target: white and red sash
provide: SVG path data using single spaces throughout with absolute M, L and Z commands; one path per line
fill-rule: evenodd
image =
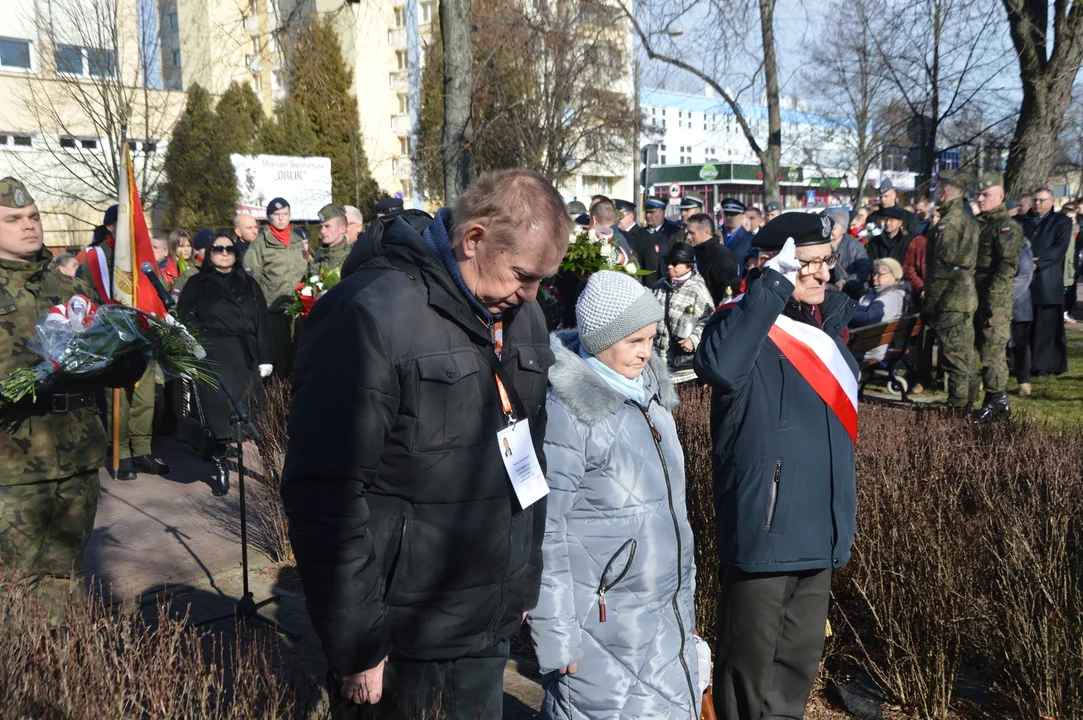
M 820 329 L 797 321 L 780 314 L 771 328 L 768 336 L 827 405 L 832 409 L 856 445 L 858 425 L 857 381 L 836 342 Z
M 90 278 L 103 301 L 107 302 L 111 301 L 111 293 L 112 285 L 109 266 L 103 250 L 98 246 L 93 246 L 87 250 L 86 259 L 86 266 L 90 274 Z
M 831 408 L 856 445 L 858 429 L 858 383 L 836 343 L 819 328 L 799 322 L 780 314 L 771 328 L 768 336 L 825 403 Z M 742 293 L 719 307 L 719 311 L 733 308 L 744 298 Z

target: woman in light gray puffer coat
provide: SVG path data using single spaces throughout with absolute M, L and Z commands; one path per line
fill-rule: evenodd
M 661 308 L 648 291 L 620 272 L 593 274 L 577 304 L 578 331 L 565 331 L 552 337 L 556 363 L 551 369 L 545 449 L 550 490 L 543 548 L 543 577 L 538 605 L 530 613 L 530 627 L 545 685 L 543 716 L 550 718 L 698 718 L 701 704 L 694 634 L 694 548 L 685 502 L 684 458 L 670 410 L 678 402 L 663 361 L 651 353 L 655 322 L 661 319 Z

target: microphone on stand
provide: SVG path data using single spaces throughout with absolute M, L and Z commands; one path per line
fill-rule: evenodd
M 176 305 L 176 301 L 163 285 L 158 277 L 154 266 L 149 262 L 145 262 L 140 266 L 141 271 L 150 281 L 161 301 L 168 311 L 168 310 Z

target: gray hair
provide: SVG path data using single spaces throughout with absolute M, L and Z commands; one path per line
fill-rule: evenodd
M 346 214 L 347 223 L 354 222 L 359 224 L 363 224 L 363 216 L 361 212 L 358 208 L 351 205 L 345 205 L 343 208 Z

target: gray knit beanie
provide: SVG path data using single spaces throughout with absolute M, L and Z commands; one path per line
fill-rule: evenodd
M 600 271 L 591 275 L 577 302 L 576 313 L 579 335 L 583 348 L 592 355 L 596 355 L 650 324 L 663 321 L 663 309 L 652 293 L 628 274 L 615 271 Z

